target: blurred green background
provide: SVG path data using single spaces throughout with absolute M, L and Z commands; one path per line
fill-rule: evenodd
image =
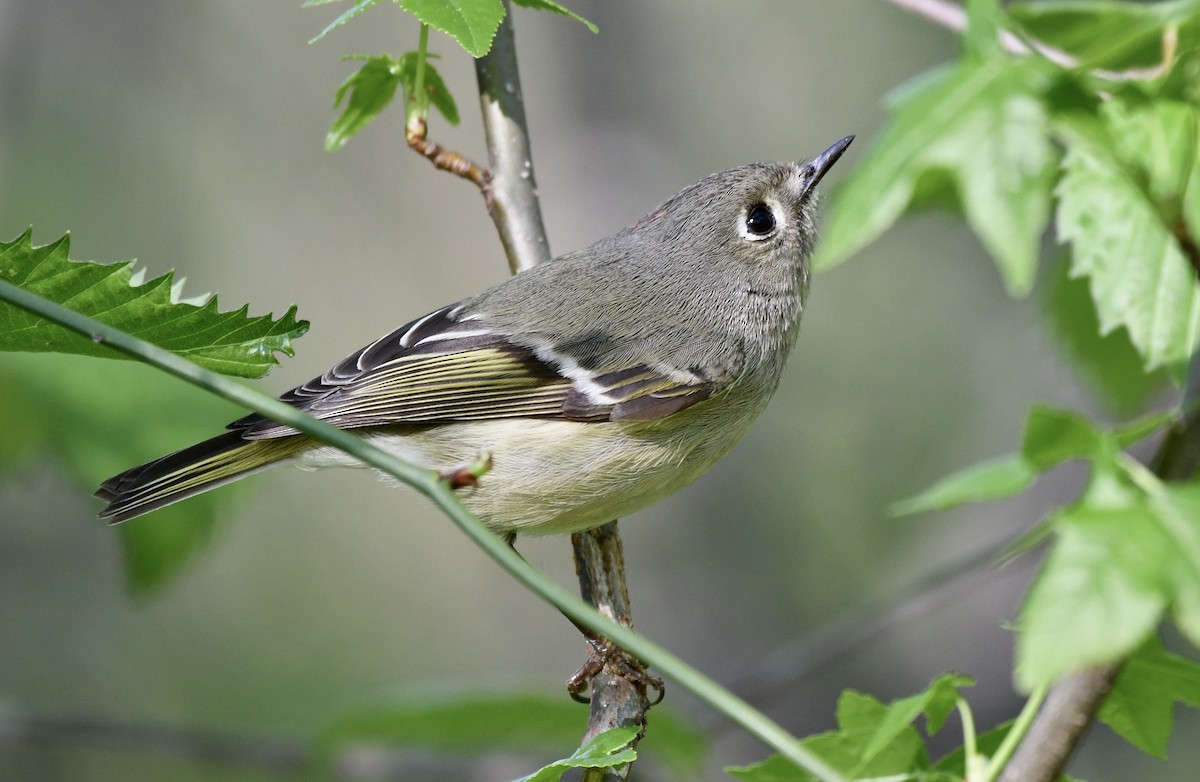
M 1073 375 L 1046 329 L 1038 289 L 1027 302 L 1007 299 L 992 263 L 952 214 L 911 217 L 856 259 L 816 278 L 800 341 L 779 395 L 740 447 L 694 487 L 621 523 L 637 627 L 803 734 L 831 728 L 837 692 L 850 687 L 888 699 L 911 693 L 948 668 L 979 678 L 971 699 L 982 728 L 1013 716 L 1021 703 L 1011 688 L 1011 620 L 1033 569 L 1029 560 L 964 579 L 895 615 L 886 628 L 804 678 L 800 645 L 857 606 L 891 597 L 930 573 L 1017 534 L 1076 491 L 1082 472 L 1064 467 L 1017 501 L 898 521 L 885 508 L 960 465 L 1015 449 L 1026 407 L 1040 401 L 1106 413 Z M 159 592 L 134 596 L 125 588 L 119 533 L 95 521 L 98 505 L 61 455 L 22 446 L 24 421 L 11 384 L 0 403 L 0 780 L 278 779 L 244 765 L 129 747 L 111 737 L 86 738 L 80 723 L 214 731 L 257 738 L 303 739 L 346 711 L 421 694 L 525 689 L 554 694 L 584 658 L 584 644 L 571 626 L 505 576 L 423 501 L 358 472 L 271 471 L 220 497 L 223 515 L 208 547 Z M 357 67 L 339 55 L 415 49 L 417 25 L 386 3 L 312 47 L 305 43 L 341 10 L 281 2 L 152 3 L 9 0 L 0 3 L 0 240 L 33 226 L 38 244 L 72 231 L 74 258 L 107 262 L 136 257 L 155 275 L 175 267 L 192 293 L 219 291 L 225 306 L 280 313 L 295 302 L 313 329 L 260 387 L 282 392 L 404 321 L 501 280 L 507 269 L 477 193 L 405 149 L 395 107 L 334 155 L 321 150 L 336 87 Z M 598 36 L 560 16 L 516 10 L 517 40 L 537 173 L 552 249 L 565 253 L 616 230 L 703 174 L 751 160 L 806 158 L 848 132 L 859 138 L 840 166 L 854 166 L 879 132 L 887 91 L 957 53 L 954 37 L 879 0 L 624 4 L 579 0 L 570 5 L 602 28 Z M 40 356 L 0 356 L 0 379 L 38 372 L 46 406 L 60 393 L 97 398 L 97 421 L 64 422 L 63 437 L 127 439 L 140 461 L 159 455 L 144 439 L 180 447 L 238 412 L 132 364 Z M 1200 719 L 1182 712 L 1165 767 L 1097 728 L 1071 770 L 1084 779 L 1192 780 L 1200 757 Z M 483 161 L 471 62 L 451 41 L 435 33 L 431 45 L 465 120 L 458 129 L 433 120 L 431 137 Z M 414 779 L 508 779 L 531 771 L 540 759 L 495 755 L 466 760 L 410 752 Z M 667 706 L 713 733 L 709 773 L 767 754 L 675 689 Z M 521 540 L 522 554 L 565 584 L 574 583 L 566 538 Z M 146 435 L 104 423 L 112 399 L 144 405 Z M 38 719 L 75 723 L 50 742 L 21 732 Z M 658 779 L 662 770 L 647 764 L 637 778 Z M 959 741 L 953 723 L 938 747 Z

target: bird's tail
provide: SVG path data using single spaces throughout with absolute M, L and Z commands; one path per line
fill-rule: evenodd
M 109 503 L 98 516 L 114 524 L 133 518 L 236 480 L 310 448 L 307 438 L 298 436 L 253 440 L 244 439 L 240 431 L 231 431 L 121 473 L 105 481 L 94 495 Z

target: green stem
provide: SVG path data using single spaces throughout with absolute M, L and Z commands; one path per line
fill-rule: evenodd
M 1047 686 L 1043 685 L 1032 692 L 1022 710 L 989 762 L 984 775 L 979 782 L 995 782 L 999 776 L 1028 731 L 1047 693 Z
M 121 353 L 131 356 L 274 420 L 294 428 L 404 482 L 432 500 L 475 544 L 522 584 L 576 622 L 605 637 L 654 668 L 724 716 L 824 782 L 846 782 L 844 778 L 773 721 L 699 671 L 656 644 L 610 620 L 532 567 L 499 537 L 490 531 L 460 503 L 453 491 L 432 471 L 412 465 L 348 432 L 326 424 L 289 405 L 201 367 L 177 355 L 1 280 L 0 299 L 61 325 Z
M 964 742 L 965 764 L 964 762 L 965 772 L 964 778 L 970 782 L 975 782 L 978 776 L 975 771 L 979 764 L 979 760 L 976 741 L 977 734 L 972 713 L 968 702 L 960 696 L 956 701 L 956 707 L 959 713 L 962 724 Z
M 429 29 L 427 24 L 422 23 L 420 28 L 413 93 L 409 99 L 406 114 L 406 127 L 413 127 L 414 120 L 418 120 L 423 124 L 427 121 L 429 106 L 429 97 L 425 87 L 425 78 Z

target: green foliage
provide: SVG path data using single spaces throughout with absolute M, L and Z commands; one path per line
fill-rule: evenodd
M 1054 514 L 1036 534 L 1055 533 L 1054 545 L 1023 606 L 1019 622 L 1017 680 L 1028 689 L 1048 684 L 1061 676 L 1090 665 L 1118 661 L 1135 650 L 1167 614 L 1193 642 L 1200 644 L 1200 483 L 1165 484 L 1120 451 L 1170 422 L 1171 414 L 1159 414 L 1122 428 L 1103 430 L 1072 411 L 1035 407 L 1029 416 L 1020 454 L 946 479 L 932 489 L 902 504 L 904 510 L 928 509 L 1003 494 L 1028 478 L 1070 460 L 1089 460 L 1093 472 L 1081 499 Z M 1020 477 L 1006 484 L 993 477 L 1008 472 Z
M 917 495 L 891 505 L 891 514 L 900 516 L 945 509 L 967 503 L 1001 499 L 1021 492 L 1035 480 L 1037 473 L 1020 454 L 984 462 L 954 473 Z
M 932 768 L 924 742 L 912 723 L 921 715 L 925 714 L 929 735 L 939 731 L 959 698 L 959 689 L 974 684 L 970 678 L 945 673 L 933 681 L 925 691 L 885 706 L 873 697 L 847 689 L 840 698 L 837 711 L 838 730 L 806 738 L 802 744 L 836 770 L 852 779 L 882 777 L 929 782 L 951 782 L 962 779 L 962 772 Z M 777 754 L 762 762 L 748 766 L 725 769 L 735 778 L 749 782 L 811 782 L 815 777 Z
M 1152 637 L 1124 665 L 1098 715 L 1099 719 L 1131 743 L 1153 756 L 1166 760 L 1166 747 L 1172 731 L 1174 705 L 1177 701 L 1200 709 L 1200 663 L 1165 650 L 1157 637 Z
M 499 0 L 397 0 L 400 6 L 423 23 L 452 37 L 473 57 L 482 57 L 489 51 L 496 32 L 504 16 L 504 7 Z
M 325 149 L 332 151 L 340 148 L 388 106 L 393 99 L 398 86 L 403 86 L 406 97 L 415 95 L 418 52 L 408 52 L 396 59 L 388 55 L 351 55 L 342 59 L 364 61 L 363 65 L 340 86 L 335 96 L 335 109 L 349 95 L 345 108 L 334 122 L 325 139 Z M 456 104 L 440 75 L 426 58 L 424 69 L 424 89 L 432 105 L 454 126 L 460 122 Z
M 245 377 L 260 377 L 277 363 L 276 352 L 292 355 L 291 341 L 307 332 L 308 322 L 295 320 L 296 307 L 292 307 L 277 321 L 270 316 L 248 317 L 248 305 L 235 312 L 219 312 L 216 295 L 202 302 L 180 299 L 181 283 L 174 282 L 172 272 L 142 283 L 142 275 L 134 272 L 132 262 L 103 265 L 69 260 L 69 234 L 51 244 L 34 248 L 30 230 L 9 243 L 0 242 L 0 279 L 13 284 L 158 345 L 221 373 Z M 59 352 L 114 358 L 123 356 L 104 346 L 8 304 L 0 302 L 0 351 Z
M 838 191 L 816 263 L 820 268 L 838 263 L 877 238 L 910 207 L 955 203 L 997 263 L 1011 293 L 1025 294 L 1034 282 L 1039 245 L 1054 194 L 1058 236 L 1071 246 L 1071 277 L 1087 277 L 1094 305 L 1091 312 L 1076 305 L 1058 307 L 1055 325 L 1060 333 L 1075 335 L 1068 346 L 1108 391 L 1127 401 L 1154 384 L 1137 377 L 1118 386 L 1111 368 L 1097 371 L 1105 362 L 1084 350 L 1121 351 L 1121 342 L 1080 337 L 1094 311 L 1102 338 L 1123 326 L 1148 371 L 1165 368 L 1181 383 L 1186 363 L 1200 342 L 1200 254 L 1194 234 L 1200 222 L 1199 111 L 1191 101 L 1167 98 L 1195 94 L 1194 42 L 1200 34 L 1200 4 L 1192 0 L 1143 6 L 1117 2 L 1027 3 L 1011 8 L 1025 29 L 1093 65 L 1127 67 L 1160 64 L 1167 27 L 1179 34 L 1181 55 L 1157 82 L 1108 82 L 1087 71 L 1067 71 L 1040 58 L 1005 54 L 996 43 L 997 26 L 1006 22 L 996 2 L 981 0 L 969 6 L 971 22 L 961 62 L 918 78 L 893 105 L 894 118 L 862 164 Z M 1066 149 L 1060 171 L 1055 143 Z
M 1042 62 L 991 59 L 980 61 L 968 60 L 926 79 L 906 92 L 886 130 L 859 166 L 837 192 L 814 263 L 817 268 L 832 267 L 875 240 L 908 209 L 932 201 L 931 192 L 950 191 L 961 204 L 967 219 L 998 263 L 1008 288 L 1015 293 L 1026 293 L 1033 284 L 1039 240 L 1048 221 L 1057 155 L 1051 143 L 1045 97 L 1053 82 Z
M 632 762 L 637 758 L 637 753 L 632 746 L 639 732 L 637 728 L 629 727 L 617 727 L 600 734 L 584 744 L 568 757 L 554 762 L 527 776 L 521 778 L 515 782 L 557 782 L 567 770 L 578 768 L 616 768 Z
M 1178 26 L 1180 40 L 1195 40 L 1200 34 L 1200 3 L 1195 0 L 1178 0 L 1150 3 L 1118 2 L 1114 0 L 1027 0 L 1008 5 L 1006 11 L 1025 33 L 1042 42 L 1066 51 L 1079 59 L 1082 67 L 1119 70 L 1157 66 L 1162 60 L 1163 30 L 1169 26 Z
M 1058 192 L 1057 226 L 1060 239 L 1072 243 L 1072 275 L 1088 276 L 1103 335 L 1123 325 L 1150 370 L 1166 366 L 1181 380 L 1188 360 L 1200 342 L 1200 283 L 1193 263 L 1200 264 L 1200 249 L 1190 264 L 1185 252 L 1200 222 L 1197 203 L 1199 183 L 1197 123 L 1200 115 L 1193 106 L 1163 101 L 1146 108 L 1132 109 L 1111 101 L 1092 114 L 1073 114 L 1059 124 L 1070 143 Z

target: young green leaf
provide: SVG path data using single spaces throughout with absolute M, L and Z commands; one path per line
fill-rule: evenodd
M 971 502 L 980 502 L 1001 499 L 1018 493 L 1030 486 L 1037 476 L 1037 471 L 1021 455 L 1013 455 L 984 462 L 951 474 L 917 495 L 895 503 L 889 509 L 892 515 L 901 516 L 948 508 Z
M 1016 295 L 1028 292 L 1033 282 L 1040 238 L 1047 224 L 1058 157 L 1049 139 L 1049 117 L 1042 97 L 1051 84 L 1042 64 L 1030 58 L 1022 60 L 996 57 L 980 62 L 964 62 L 908 92 L 883 136 L 835 195 L 814 263 L 816 269 L 833 266 L 876 239 L 909 208 L 927 199 L 944 200 L 948 183 L 953 183 L 967 220 L 995 259 L 1009 290 Z M 936 177 L 937 188 L 930 188 L 930 177 Z
M 336 118 L 325 139 L 326 151 L 333 151 L 345 145 L 351 137 L 357 133 L 378 115 L 390 104 L 401 81 L 400 62 L 386 55 L 364 56 L 355 55 L 343 59 L 365 60 L 364 64 L 340 85 L 335 95 L 335 108 L 341 105 L 348 93 L 349 97 L 341 114 Z
M 933 735 L 940 731 L 949 715 L 953 712 L 961 695 L 961 689 L 975 686 L 975 680 L 971 677 L 947 672 L 935 679 L 927 690 L 928 696 L 923 708 L 927 723 L 928 734 Z
M 513 4 L 530 9 L 547 11 L 563 15 L 583 24 L 594 34 L 598 33 L 599 29 L 595 24 L 571 10 L 552 0 L 513 0 Z
M 636 759 L 637 754 L 631 745 L 638 735 L 638 729 L 634 727 L 616 727 L 598 735 L 575 751 L 571 756 L 554 762 L 515 782 L 558 782 L 567 770 L 575 768 L 612 768 L 628 764 Z
M 361 60 L 365 63 L 341 85 L 335 94 L 335 107 L 340 106 L 348 94 L 345 108 L 333 124 L 324 143 L 328 152 L 338 149 L 382 112 L 393 101 L 398 86 L 403 86 L 406 98 L 414 92 L 418 52 L 408 52 L 397 59 L 386 55 L 353 55 L 342 58 L 346 60 Z M 443 79 L 427 58 L 425 66 L 424 87 L 432 105 L 453 125 L 457 125 L 460 120 L 456 104 Z
M 1101 446 L 1102 434 L 1087 418 L 1075 412 L 1037 405 L 1032 408 L 1027 419 L 1022 445 L 1021 455 L 1036 471 L 1041 472 L 1069 460 L 1086 458 L 1094 455 Z
M 1152 637 L 1123 666 L 1098 715 L 1099 719 L 1128 741 L 1154 757 L 1166 759 L 1166 747 L 1172 731 L 1174 703 L 1178 701 L 1200 709 L 1200 663 L 1164 650 L 1158 637 Z
M 291 341 L 307 332 L 308 322 L 296 320 L 294 306 L 276 321 L 271 316 L 247 317 L 248 305 L 235 312 L 219 312 L 216 296 L 199 305 L 182 302 L 172 272 L 142 283 L 140 274 L 134 275 L 132 262 L 104 265 L 69 260 L 69 234 L 51 244 L 34 248 L 29 230 L 10 243 L 0 242 L 0 278 L 6 281 L 158 345 L 222 373 L 246 377 L 259 377 L 277 363 L 276 352 L 292 355 Z M 102 345 L 5 303 L 0 303 L 0 351 L 59 352 L 114 358 L 126 358 Z
M 1086 278 L 1073 278 L 1068 273 L 1068 263 L 1056 261 L 1050 282 L 1046 287 L 1045 309 L 1049 323 L 1058 343 L 1102 401 L 1108 404 L 1115 413 L 1125 415 L 1143 408 L 1149 399 L 1163 388 L 1167 379 L 1163 371 L 1148 373 L 1144 370 L 1144 362 L 1133 345 L 1125 328 L 1119 327 L 1104 335 L 1100 333 L 1099 320 Z
M 460 119 L 456 103 L 440 74 L 427 57 L 425 65 L 424 88 L 432 104 L 451 125 L 459 125 Z M 416 65 L 418 56 L 418 52 L 407 52 L 399 58 L 401 79 L 404 87 L 406 98 L 415 92 Z
M 1171 600 L 1161 574 L 1175 566 L 1176 554 L 1156 515 L 1142 498 L 1134 498 L 1125 508 L 1093 508 L 1083 504 L 1063 512 L 1058 519 L 1056 541 L 1021 610 L 1017 656 L 1017 680 L 1029 690 L 1087 666 L 1115 661 L 1131 653 L 1157 626 Z
M 487 54 L 490 49 L 496 32 L 504 16 L 504 7 L 500 0 L 397 0 L 403 9 L 412 14 L 423 23 L 452 37 L 472 56 L 478 58 Z
M 1200 282 L 1179 238 L 1181 230 L 1190 238 L 1199 224 L 1188 184 L 1198 178 L 1196 124 L 1200 114 L 1193 107 L 1160 103 L 1132 112 L 1115 105 L 1106 105 L 1095 118 L 1074 113 L 1059 124 L 1068 145 L 1063 177 L 1058 190 L 1057 228 L 1060 239 L 1072 243 L 1072 275 L 1087 275 L 1104 335 L 1124 325 L 1149 370 L 1166 367 L 1181 381 L 1186 363 L 1200 341 Z
M 948 673 L 937 677 L 925 691 L 893 702 L 887 708 L 887 713 L 879 724 L 863 752 L 862 762 L 869 762 L 903 732 L 922 714 L 926 715 L 930 735 L 939 731 L 950 712 L 955 708 L 960 688 L 974 686 L 974 680 L 969 677 Z
M 308 41 L 309 45 L 318 42 L 333 30 L 341 26 L 373 5 L 377 4 L 380 0 L 356 0 L 354 5 L 335 19 L 317 35 Z M 301 6 L 308 7 L 326 4 L 332 2 L 340 2 L 340 0 L 310 0 Z

